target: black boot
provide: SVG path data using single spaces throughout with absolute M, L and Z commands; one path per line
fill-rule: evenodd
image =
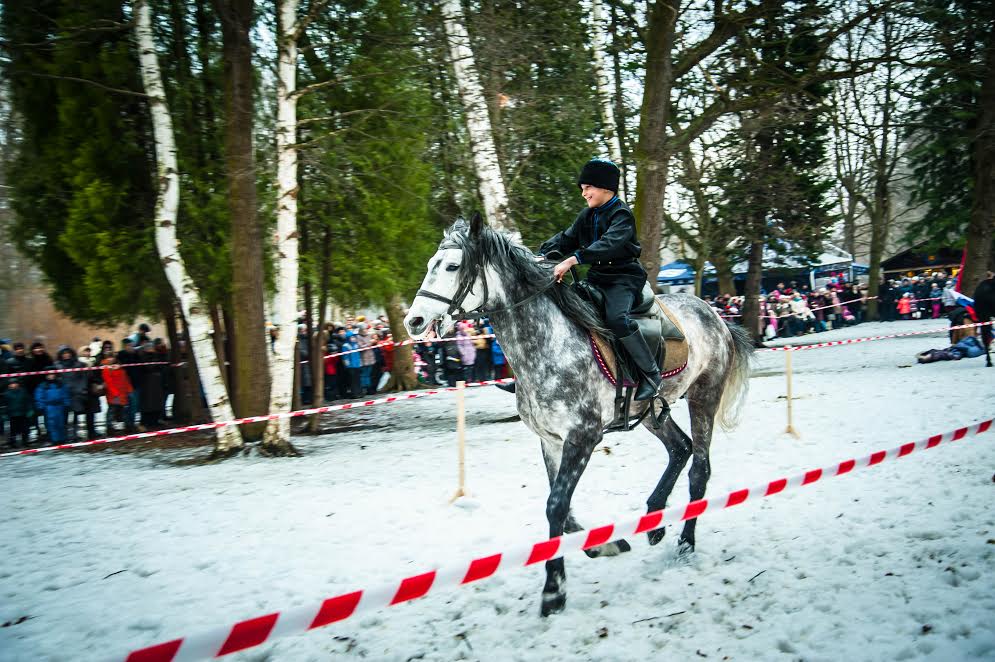
M 643 401 L 653 398 L 657 393 L 661 384 L 660 370 L 657 363 L 640 331 L 636 331 L 620 339 L 621 343 L 632 359 L 641 374 L 641 378 L 634 397 L 635 401 Z

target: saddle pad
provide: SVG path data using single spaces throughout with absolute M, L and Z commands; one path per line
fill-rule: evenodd
M 661 370 L 661 376 L 665 378 L 674 376 L 686 368 L 688 355 L 688 344 L 686 340 L 667 339 L 665 360 Z M 612 384 L 616 384 L 617 374 L 617 365 L 611 343 L 601 336 L 592 332 L 590 335 L 592 343 L 592 349 L 604 375 Z M 657 298 L 656 301 L 660 310 L 683 334 L 683 330 L 676 318 Z M 633 386 L 627 379 L 624 386 Z

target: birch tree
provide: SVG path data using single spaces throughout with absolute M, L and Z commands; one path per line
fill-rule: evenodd
M 142 78 L 148 99 L 153 126 L 158 188 L 155 212 L 155 241 L 157 250 L 167 278 L 179 302 L 187 323 L 190 346 L 197 363 L 211 416 L 214 421 L 232 420 L 234 416 L 210 333 L 212 327 L 207 305 L 201 300 L 198 292 L 188 274 L 179 251 L 179 241 L 176 235 L 176 220 L 179 201 L 179 178 L 173 129 L 155 49 L 147 0 L 137 0 L 135 5 L 136 17 L 135 27 Z M 217 430 L 215 454 L 228 454 L 235 452 L 243 445 L 237 427 L 229 426 Z
M 297 45 L 300 28 L 297 19 L 298 0 L 279 0 L 277 4 L 277 36 L 278 54 L 277 77 L 277 119 L 276 136 L 277 158 L 277 225 L 274 238 L 274 256 L 276 272 L 276 290 L 272 313 L 277 335 L 270 357 L 270 411 L 277 414 L 291 411 L 293 401 L 297 335 L 296 331 L 298 271 L 298 236 L 297 215 L 298 179 L 296 71 L 298 54 Z M 290 418 L 280 418 L 269 422 L 262 443 L 262 449 L 269 454 L 295 454 L 290 438 Z
M 590 13 L 593 57 L 604 135 L 608 148 L 610 158 L 622 169 L 623 159 L 620 138 L 616 129 L 617 125 L 614 112 L 615 92 L 613 81 L 613 72 L 609 67 L 603 28 L 605 21 L 601 0 L 592 0 Z M 624 188 L 625 179 L 624 171 L 621 180 Z
M 492 226 L 520 238 L 518 229 L 508 213 L 508 197 L 494 141 L 494 136 L 464 19 L 462 8 L 459 0 L 443 0 L 442 9 L 445 30 L 460 97 L 466 113 L 466 120 L 481 199 L 485 209 L 485 215 Z

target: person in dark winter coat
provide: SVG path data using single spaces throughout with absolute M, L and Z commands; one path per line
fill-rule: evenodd
M 164 407 L 165 398 L 164 371 L 165 366 L 157 365 L 139 366 L 138 381 L 138 407 L 140 414 L 141 426 L 146 430 L 157 429 Z M 159 357 L 151 342 L 141 347 L 139 354 L 140 363 L 151 363 L 159 361 Z
M 97 437 L 97 433 L 95 425 L 95 415 L 101 411 L 99 396 L 101 381 L 97 370 L 61 373 L 61 377 L 70 394 L 70 410 L 73 415 L 73 419 L 68 436 L 75 439 L 79 418 L 85 418 L 88 438 L 93 439 Z M 54 367 L 61 369 L 75 369 L 87 367 L 78 357 L 75 351 L 71 348 L 63 348 L 58 353 L 58 360 Z
M 637 325 L 629 316 L 632 308 L 640 299 L 648 275 L 637 260 L 642 250 L 637 238 L 635 219 L 629 207 L 618 195 L 620 170 L 612 161 L 594 158 L 583 166 L 577 183 L 587 204 L 570 227 L 543 243 L 538 252 L 562 260 L 554 268 L 553 276 L 558 282 L 576 264 L 590 264 L 586 282 L 604 292 L 606 324 L 628 353 L 642 374 L 635 396 L 636 401 L 650 399 L 656 394 L 661 384 L 660 369 Z
M 37 387 L 34 393 L 35 411 L 44 416 L 46 430 L 50 440 L 54 443 L 64 443 L 66 439 L 66 416 L 71 404 L 71 400 L 68 388 L 62 383 L 57 374 L 44 375 L 45 381 Z
M 28 356 L 28 371 L 37 372 L 53 369 L 54 361 L 47 351 L 44 344 L 40 341 L 36 341 L 31 344 Z M 24 384 L 32 394 L 33 398 L 35 390 L 45 381 L 45 375 L 30 375 L 25 378 Z M 39 422 L 42 412 L 36 410 L 31 424 L 33 425 L 40 437 L 41 432 Z
M 126 427 L 134 428 L 137 415 L 140 409 L 140 387 L 143 367 L 130 365 L 144 361 L 137 350 L 132 338 L 124 338 L 122 342 L 122 348 L 117 355 L 117 363 L 122 366 L 127 374 L 133 389 L 129 396 L 129 400 L 126 410 Z
M 457 381 L 465 381 L 464 367 L 462 355 L 456 341 L 451 341 L 442 343 L 442 352 L 444 373 L 448 387 L 455 387 Z M 454 340 L 456 337 L 455 332 L 452 331 L 444 337 Z
M 31 395 L 23 385 L 20 378 L 11 378 L 6 380 L 2 397 L 5 405 L 9 423 L 8 443 L 14 448 L 18 447 L 17 437 L 21 437 L 20 447 L 28 447 L 29 441 L 30 418 L 33 413 Z

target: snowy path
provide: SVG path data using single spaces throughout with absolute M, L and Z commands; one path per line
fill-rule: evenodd
M 0 463 L 5 498 L 0 513 L 0 623 L 28 619 L 0 629 L 0 660 L 96 660 L 150 644 L 330 596 L 545 537 L 544 505 L 547 487 L 536 438 L 520 423 L 496 422 L 514 414 L 513 396 L 489 387 L 468 392 L 468 485 L 473 497 L 454 507 L 446 503 L 455 487 L 454 398 L 444 395 L 353 412 L 340 418 L 383 427 L 297 440 L 307 456 L 293 460 L 236 459 L 214 466 L 182 466 L 176 460 L 203 454 L 203 450 L 79 453 L 9 458 Z M 995 563 L 995 433 L 990 433 L 700 520 L 697 552 L 689 559 L 677 558 L 673 530 L 658 548 L 633 538 L 633 553 L 610 559 L 567 556 L 568 604 L 566 613 L 545 621 L 537 616 L 542 567 L 517 571 L 231 656 L 233 660 L 550 660 L 641 660 L 653 658 L 720 660 L 995 660 L 995 594 L 990 590 Z M 995 415 L 995 374 L 980 359 L 916 366 L 915 352 L 947 345 L 942 337 L 920 336 L 794 354 L 797 440 L 785 434 L 783 353 L 760 353 L 742 426 L 713 440 L 711 496 L 919 438 Z M 647 432 L 608 436 L 578 487 L 575 512 L 590 526 L 641 510 L 666 461 L 663 449 Z M 818 341 L 928 328 L 927 322 L 868 325 L 807 337 Z M 687 501 L 687 479 L 680 479 L 670 503 Z M 678 404 L 675 418 L 685 427 L 686 406 Z

